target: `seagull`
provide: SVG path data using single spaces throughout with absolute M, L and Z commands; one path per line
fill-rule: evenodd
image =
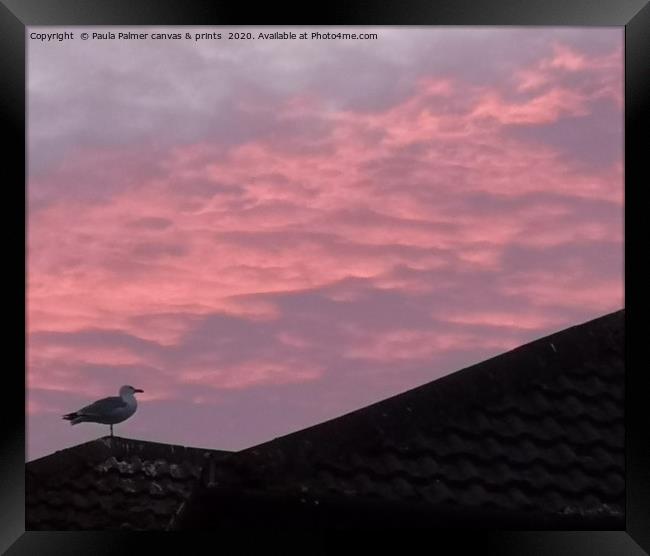
M 77 411 L 63 415 L 63 419 L 71 421 L 71 426 L 83 422 L 92 422 L 110 425 L 110 436 L 113 437 L 113 425 L 124 421 L 133 415 L 137 408 L 137 401 L 134 394 L 143 392 L 143 390 L 135 388 L 129 385 L 124 385 L 119 390 L 119 396 L 103 398 Z

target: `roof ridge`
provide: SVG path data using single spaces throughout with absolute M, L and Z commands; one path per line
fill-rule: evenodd
M 359 442 L 370 441 L 369 437 L 382 426 L 382 421 L 394 412 L 403 413 L 405 409 L 414 415 L 420 412 L 433 413 L 446 418 L 476 403 L 478 399 L 484 401 L 511 393 L 535 380 L 545 379 L 565 373 L 585 362 L 585 354 L 593 358 L 594 354 L 603 355 L 609 352 L 620 352 L 622 347 L 616 336 L 624 330 L 625 308 L 553 333 L 406 391 L 312 426 L 273 439 L 238 452 L 243 455 L 279 450 L 304 452 L 307 447 L 312 448 L 316 442 L 329 451 L 341 449 L 341 445 L 348 443 L 357 446 Z M 344 437 L 339 434 L 328 434 L 334 427 L 338 432 L 343 425 L 349 433 Z M 320 442 L 320 437 L 326 437 L 326 441 Z M 577 335 L 580 342 L 574 341 Z
M 128 456 L 132 457 L 139 456 L 145 460 L 168 459 L 173 462 L 177 460 L 187 461 L 191 460 L 196 463 L 203 462 L 206 456 L 219 456 L 231 453 L 227 451 L 215 449 L 168 444 L 144 440 L 112 436 L 104 436 L 90 441 L 63 449 L 37 459 L 26 462 L 26 471 L 44 477 L 56 474 L 57 478 L 70 476 L 81 468 L 96 465 L 104 459 L 111 457 L 121 458 Z

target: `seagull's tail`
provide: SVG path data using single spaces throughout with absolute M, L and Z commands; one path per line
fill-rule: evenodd
M 78 414 L 78 412 L 74 412 L 72 413 L 66 414 L 61 417 L 64 418 L 62 419 L 71 421 L 71 425 L 74 425 L 84 421 L 84 420 L 83 416 Z

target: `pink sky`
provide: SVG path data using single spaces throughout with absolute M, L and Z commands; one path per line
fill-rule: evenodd
M 109 428 L 89 423 L 72 427 L 59 416 L 129 384 L 144 389 L 137 415 L 115 428 L 118 435 L 168 443 L 237 450 L 334 417 L 424 383 L 547 334 L 623 307 L 623 31 L 619 28 L 365 28 L 380 35 L 377 41 L 96 42 L 28 43 L 29 178 L 28 189 L 28 460 L 106 434 Z

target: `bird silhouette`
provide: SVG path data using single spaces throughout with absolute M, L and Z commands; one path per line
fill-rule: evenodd
M 143 390 L 135 388 L 129 385 L 124 385 L 119 390 L 119 396 L 108 397 L 99 400 L 74 412 L 62 416 L 64 420 L 68 420 L 74 425 L 84 422 L 90 422 L 110 425 L 110 436 L 113 437 L 113 425 L 124 421 L 132 416 L 137 411 L 137 401 L 135 397 L 135 393 L 142 393 Z

